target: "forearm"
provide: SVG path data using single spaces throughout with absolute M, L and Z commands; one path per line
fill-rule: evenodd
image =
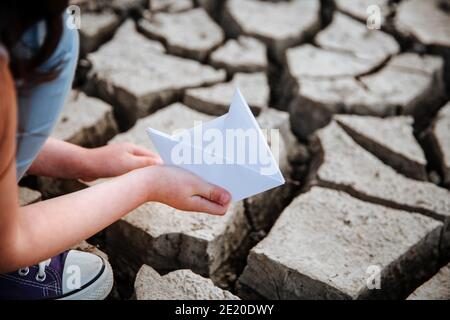
M 94 180 L 100 178 L 113 177 L 118 176 L 135 169 L 157 164 L 162 164 L 162 161 L 158 155 L 144 148 L 139 147 L 130 143 L 116 143 L 97 148 L 85 148 L 52 138 L 48 138 L 43 148 L 28 171 L 28 173 L 40 176 L 46 176 L 58 178 L 73 179 L 81 179 L 87 181 Z
M 7 265 L 0 266 L 0 272 L 3 267 L 12 270 L 28 265 L 34 264 L 55 255 L 64 250 L 95 234 L 151 198 L 151 190 L 147 181 L 151 179 L 153 169 L 149 167 L 134 171 L 106 182 L 81 191 L 20 208 L 16 223 L 13 227 L 15 241 L 8 253 L 2 252 L 9 257 Z
M 50 137 L 46 142 L 35 160 L 27 172 L 34 175 L 71 179 L 76 179 L 86 174 L 90 170 L 89 166 L 88 155 L 89 149 L 84 148 L 67 142 L 55 139 Z

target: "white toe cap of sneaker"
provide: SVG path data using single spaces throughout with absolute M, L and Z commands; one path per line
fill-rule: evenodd
M 75 250 L 70 250 L 66 258 L 62 279 L 63 295 L 83 287 L 99 278 L 102 272 L 104 272 L 105 265 L 103 259 L 94 254 L 84 252 Z

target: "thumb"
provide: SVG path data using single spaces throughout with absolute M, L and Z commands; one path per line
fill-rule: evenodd
M 203 212 L 214 215 L 224 215 L 228 209 L 228 205 L 222 205 L 215 202 L 213 202 L 201 196 L 196 195 L 191 197 L 190 202 L 191 211 L 202 212 Z
M 201 181 L 198 186 L 197 195 L 211 202 L 213 202 L 223 206 L 225 206 L 229 204 L 231 200 L 231 194 L 226 190 L 225 189 L 215 185 L 207 183 L 208 182 Z

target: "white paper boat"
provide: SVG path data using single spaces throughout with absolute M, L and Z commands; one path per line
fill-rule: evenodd
M 166 165 L 171 165 L 183 168 L 199 176 L 210 183 L 223 187 L 231 193 L 233 201 L 238 201 L 281 185 L 285 182 L 277 163 L 255 118 L 240 91 L 237 88 L 228 113 L 211 121 L 203 123 L 200 125 L 172 136 L 148 127 L 148 134 Z M 222 143 L 224 147 L 220 148 L 218 136 L 222 136 Z

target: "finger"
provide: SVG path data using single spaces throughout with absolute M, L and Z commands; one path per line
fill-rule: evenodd
M 162 161 L 160 159 L 152 157 L 144 156 L 132 156 L 131 159 L 131 163 L 132 169 L 134 169 L 149 166 L 158 165 L 162 164 Z
M 156 165 L 164 165 L 164 161 L 163 160 L 159 155 L 155 154 L 151 157 L 153 159 Z
M 131 156 L 135 159 L 140 159 L 135 161 L 141 161 L 144 163 L 149 163 L 146 165 L 163 165 L 164 163 L 162 159 L 158 156 L 153 155 L 155 156 Z M 146 159 L 147 160 L 142 160 L 142 159 Z
M 80 179 L 81 181 L 86 182 L 91 182 L 96 180 L 98 178 L 86 177 L 82 177 L 84 178 Z
M 214 202 L 221 205 L 226 205 L 231 201 L 231 197 L 230 193 L 226 190 L 218 186 L 217 186 L 201 181 L 199 185 L 198 184 L 198 189 L 196 195 L 198 195 L 212 202 Z
M 153 158 L 155 164 L 163 165 L 164 163 L 160 156 L 159 155 L 144 148 L 136 147 L 131 151 L 131 153 L 132 155 L 137 156 L 141 156 Z
M 224 215 L 228 209 L 228 205 L 221 205 L 217 203 L 211 201 L 200 196 L 192 196 L 191 199 L 191 206 L 192 211 L 201 212 L 207 213 L 213 215 Z
M 131 151 L 132 154 L 136 156 L 147 156 L 151 157 L 156 156 L 160 157 L 157 154 L 145 148 L 139 146 L 133 145 L 133 147 Z

